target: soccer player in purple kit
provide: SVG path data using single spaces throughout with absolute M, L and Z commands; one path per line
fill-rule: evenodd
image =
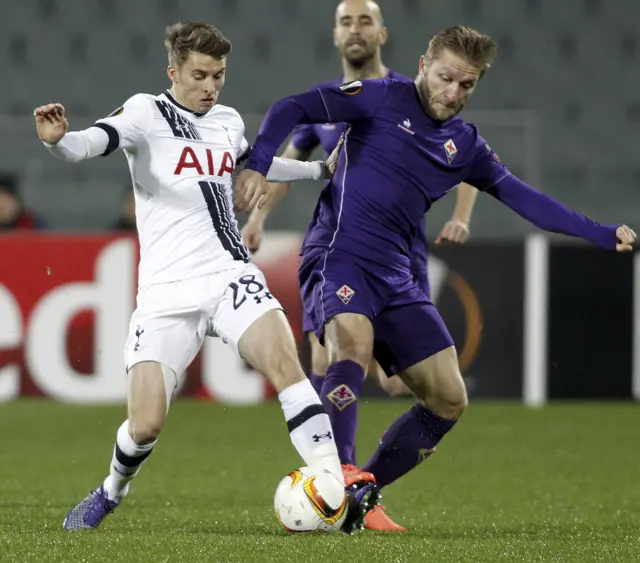
M 489 194 L 538 227 L 548 231 L 579 237 L 603 248 L 620 252 L 631 251 L 637 235 L 626 225 L 602 225 L 570 209 L 512 175 L 479 134 L 476 127 L 457 116 L 496 57 L 497 45 L 490 37 L 463 25 L 435 33 L 419 63 L 419 74 L 414 84 L 387 79 L 321 87 L 277 101 L 267 113 L 248 161 L 236 184 L 235 201 L 240 208 L 248 208 L 254 193 L 263 190 L 271 160 L 291 130 L 300 123 L 345 122 L 349 124 L 335 174 L 322 193 L 313 224 L 305 243 L 299 277 L 306 309 L 315 312 L 315 333 L 328 350 L 330 364 L 326 375 L 347 383 L 362 378 L 373 354 L 382 365 L 395 365 L 418 402 L 394 422 L 382 437 L 375 453 L 361 469 L 373 473 L 380 489 L 395 481 L 428 457 L 443 437 L 451 430 L 468 404 L 453 342 L 436 308 L 418 287 L 410 271 L 411 244 L 423 216 L 434 202 L 464 180 Z M 331 419 L 334 429 L 342 423 L 336 415 Z
M 335 87 L 349 81 L 389 78 L 413 83 L 410 79 L 384 67 L 381 56 L 381 47 L 387 42 L 388 34 L 379 5 L 371 0 L 344 0 L 337 6 L 335 14 L 334 42 L 341 55 L 343 71 L 341 80 L 330 83 Z M 335 411 L 342 427 L 334 429 L 345 478 L 348 484 L 373 477 L 359 470 L 356 462 L 355 433 L 358 417 L 358 395 L 363 382 L 356 379 L 348 384 L 325 378 L 328 364 L 327 350 L 319 342 L 314 331 L 314 323 L 310 312 L 303 309 L 303 331 L 309 340 L 311 352 L 311 381 L 328 411 Z M 305 161 L 318 146 L 323 146 L 326 158 L 335 150 L 344 128 L 345 123 L 332 123 L 314 124 L 310 123 L 298 126 L 282 156 Z M 457 199 L 453 215 L 440 232 L 437 241 L 466 242 L 469 234 L 468 225 L 478 191 L 468 184 L 461 184 L 456 191 Z M 243 230 L 244 242 L 253 253 L 259 249 L 263 236 L 264 223 L 269 213 L 288 191 L 290 184 L 272 184 L 272 199 L 261 208 L 254 208 Z M 411 251 L 411 271 L 421 289 L 429 297 L 430 292 L 427 274 L 427 256 L 428 248 L 424 225 L 417 230 Z M 412 393 L 395 372 L 387 373 L 374 359 L 365 371 L 367 375 L 376 376 L 382 388 L 392 395 Z M 396 524 L 385 514 L 384 507 L 380 506 L 367 516 L 365 526 L 371 530 L 402 531 L 407 530 Z

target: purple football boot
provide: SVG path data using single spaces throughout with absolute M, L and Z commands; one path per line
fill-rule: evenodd
M 97 528 L 104 519 L 115 510 L 119 503 L 108 499 L 102 484 L 97 490 L 92 490 L 88 496 L 82 501 L 71 509 L 64 520 L 63 527 L 66 530 L 70 530 L 93 529 Z
M 350 487 L 346 487 L 348 498 L 348 508 L 347 516 L 341 528 L 344 533 L 353 534 L 355 531 L 364 529 L 365 519 L 365 515 L 379 504 L 381 497 L 380 491 L 376 485 L 371 482 L 360 487 L 354 485 Z

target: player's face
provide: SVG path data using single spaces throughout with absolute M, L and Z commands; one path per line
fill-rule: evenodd
M 343 1 L 338 7 L 336 13 L 336 26 L 334 30 L 334 42 L 343 58 L 354 68 L 360 68 L 375 56 L 379 49 L 387 40 L 387 29 L 383 27 L 379 9 L 375 3 L 362 0 Z
M 445 121 L 455 116 L 463 109 L 474 90 L 480 77 L 481 69 L 464 59 L 444 49 L 438 56 L 428 61 L 424 56 L 420 58 L 418 84 L 425 108 L 431 117 L 438 121 Z
M 170 78 L 174 83 L 173 87 L 174 93 L 179 102 L 193 111 L 204 113 L 209 111 L 217 101 L 218 95 L 225 83 L 226 59 L 216 59 L 203 53 L 191 52 L 188 59 L 179 67 L 169 67 L 168 72 Z

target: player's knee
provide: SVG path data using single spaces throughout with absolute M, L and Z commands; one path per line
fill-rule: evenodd
M 372 351 L 369 343 L 356 340 L 351 341 L 343 344 L 339 347 L 333 348 L 328 355 L 328 365 L 339 361 L 349 360 L 358 364 L 366 371 L 367 367 L 371 360 Z
M 328 354 L 328 360 L 329 364 L 345 360 L 350 360 L 360 365 L 366 371 L 372 359 L 373 347 L 373 326 L 367 317 L 357 314 L 345 314 L 334 317 L 325 327 L 325 344 Z
M 458 419 L 464 412 L 468 404 L 468 399 L 466 390 L 462 376 L 458 373 L 450 377 L 447 384 L 435 389 L 432 395 L 428 397 L 421 397 L 422 402 L 437 415 L 447 419 Z
M 164 424 L 164 417 L 156 416 L 141 416 L 143 417 L 129 419 L 129 428 L 133 441 L 140 446 L 154 442 L 159 436 Z
M 349 338 L 345 338 L 337 343 L 333 343 L 327 349 L 327 362 L 330 364 L 340 361 L 349 360 L 359 364 L 366 371 L 371 362 L 372 358 L 372 343 L 366 337 L 362 337 L 358 335 L 353 335 Z

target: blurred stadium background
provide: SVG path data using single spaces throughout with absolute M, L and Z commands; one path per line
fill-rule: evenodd
M 65 105 L 72 129 L 84 128 L 137 92 L 159 93 L 167 86 L 163 29 L 176 20 L 198 19 L 215 23 L 234 44 L 222 101 L 242 113 L 251 140 L 272 101 L 340 75 L 340 61 L 331 41 L 335 1 L 294 0 L 3 0 L 0 10 L 0 65 L 3 77 L 0 111 L 0 174 L 17 174 L 17 184 L 4 191 L 22 195 L 25 206 L 46 223 L 46 230 L 4 229 L 0 235 L 0 402 L 38 394 L 73 403 L 123 403 L 125 394 L 122 347 L 135 296 L 137 243 L 120 221 L 129 179 L 123 155 L 71 165 L 54 160 L 38 142 L 31 113 L 35 106 L 57 100 Z M 388 67 L 411 76 L 431 34 L 443 27 L 464 22 L 497 37 L 501 45 L 499 60 L 478 88 L 464 116 L 475 122 L 503 162 L 528 182 L 597 220 L 640 228 L 640 97 L 640 4 L 635 0 L 379 0 L 391 35 L 382 57 Z M 471 225 L 472 240 L 463 247 L 434 248 L 430 268 L 434 297 L 454 335 L 472 399 L 509 399 L 538 406 L 552 399 L 640 399 L 640 273 L 635 255 L 614 255 L 564 238 L 533 235 L 530 226 L 491 198 L 480 195 Z M 396 491 L 410 509 L 397 519 L 417 528 L 428 514 L 442 560 L 542 560 L 550 553 L 541 546 L 552 537 L 560 560 L 587 560 L 602 547 L 603 561 L 632 560 L 637 554 L 638 516 L 620 523 L 636 480 L 622 466 L 638 464 L 624 439 L 610 441 L 617 424 L 630 430 L 636 415 L 627 407 L 581 411 L 545 409 L 545 418 L 481 403 L 440 458 L 434 456 L 430 481 L 420 486 L 430 505 L 415 505 L 411 478 Z M 10 432 L 1 464 L 7 472 L 0 485 L 0 530 L 8 531 L 15 522 L 11 507 L 24 501 L 18 492 L 27 474 L 32 487 L 20 523 L 45 529 L 36 499 L 55 491 L 45 516 L 57 526 L 65 510 L 104 469 L 121 410 L 87 411 L 59 405 L 36 406 L 18 401 L 3 410 L 2 427 L 21 424 L 21 433 Z M 269 220 L 267 241 L 255 260 L 265 269 L 272 290 L 286 306 L 306 362 L 308 353 L 301 332 L 296 276 L 298 246 L 314 206 L 319 186 L 300 182 Z M 254 404 L 273 396 L 267 385 L 218 341 L 210 339 L 189 372 L 182 394 L 228 404 Z M 208 416 L 199 404 L 196 417 L 184 406 L 168 439 L 172 448 L 198 448 L 208 437 L 196 433 Z M 250 510 L 268 512 L 271 488 L 285 469 L 272 462 L 265 472 L 266 493 L 255 497 L 239 488 L 232 493 Z M 376 414 L 381 392 L 370 384 L 371 404 L 363 407 L 363 440 L 372 448 L 383 427 Z M 15 531 L 2 560 L 45 560 L 28 535 Z M 207 560 L 181 532 L 206 518 L 193 499 L 190 520 L 176 526 L 175 544 L 185 549 L 185 560 Z M 221 537 L 222 544 L 204 543 L 223 560 L 268 560 L 262 546 L 232 557 L 239 544 Z M 182 475 L 157 476 L 171 465 L 172 453 L 157 453 L 149 473 L 153 491 L 174 484 Z M 162 513 L 166 503 L 158 492 L 149 492 L 136 509 L 140 539 L 150 552 L 143 503 Z M 429 214 L 428 229 L 432 241 L 454 207 L 452 197 L 440 201 Z M 437 495 L 448 486 L 446 477 L 460 472 L 454 455 L 460 455 L 467 472 L 456 484 L 467 500 Z M 51 560 L 74 560 L 83 555 L 48 535 Z M 234 426 L 234 434 L 222 443 L 221 458 L 237 458 L 237 443 L 253 443 Z M 206 479 L 227 477 L 212 457 L 207 475 L 196 472 L 192 478 L 213 496 Z M 398 555 L 390 540 L 379 553 L 360 543 L 359 554 L 371 561 Z M 43 463 L 54 484 L 32 468 L 33 443 L 48 455 Z M 600 504 L 605 483 L 618 483 L 616 502 Z M 406 406 L 404 400 L 384 404 L 385 424 Z M 420 560 L 424 543 L 406 543 L 405 560 Z M 270 411 L 255 410 L 232 419 L 244 425 Z M 71 451 L 78 464 L 69 484 L 64 455 Z M 587 456 L 595 476 L 593 481 L 577 479 Z M 262 531 L 245 512 L 234 524 Z M 278 454 L 290 464 L 298 463 L 283 441 Z M 41 424 L 61 432 L 49 445 Z M 515 462 L 523 473 L 521 482 L 504 468 Z M 339 561 L 343 544 L 332 544 L 332 557 Z M 228 507 L 215 514 L 222 521 L 235 513 Z M 107 556 L 96 542 L 92 561 Z M 505 533 L 487 531 L 486 517 Z M 597 529 L 604 514 L 612 529 Z M 169 560 L 173 555 L 158 551 L 155 560 Z M 468 536 L 450 530 L 467 525 Z M 245 470 L 238 459 L 232 474 Z M 520 532 L 532 542 L 518 544 Z M 585 500 L 577 489 L 593 494 Z

